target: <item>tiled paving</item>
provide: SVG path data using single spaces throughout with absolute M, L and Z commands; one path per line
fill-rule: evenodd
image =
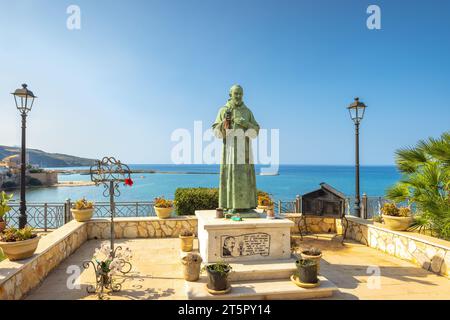
M 303 241 L 297 241 L 299 246 L 305 248 L 312 246 L 320 247 L 324 253 L 320 272 L 339 287 L 340 292 L 335 293 L 331 299 L 450 299 L 450 280 L 444 277 L 433 274 L 412 264 L 360 244 L 348 241 L 342 246 L 338 240 L 326 235 L 320 236 L 307 236 Z M 134 240 L 116 240 L 117 245 L 129 247 L 133 252 L 133 270 L 127 275 L 118 277 L 118 281 L 122 284 L 122 290 L 106 297 L 110 299 L 185 299 L 184 286 L 180 262 L 179 239 L 136 239 Z M 83 270 L 80 276 L 80 288 L 68 289 L 67 284 L 70 275 L 66 273 L 70 265 L 82 267 L 82 262 L 91 258 L 95 250 L 102 242 L 98 240 L 91 240 L 86 243 L 59 266 L 49 274 L 45 281 L 28 295 L 27 299 L 44 299 L 48 300 L 67 299 L 97 299 L 97 296 L 86 292 L 87 284 L 95 282 L 93 269 Z M 373 272 L 379 272 L 380 276 L 376 277 Z

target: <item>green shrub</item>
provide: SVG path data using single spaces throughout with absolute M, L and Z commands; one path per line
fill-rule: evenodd
M 218 188 L 178 188 L 175 192 L 175 201 L 176 211 L 177 215 L 194 215 L 196 210 L 215 210 L 218 206 L 218 201 L 219 197 Z

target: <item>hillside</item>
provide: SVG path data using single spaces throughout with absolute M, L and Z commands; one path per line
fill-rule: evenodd
M 38 165 L 41 167 L 63 167 L 84 166 L 88 166 L 92 165 L 95 160 L 91 159 L 83 158 L 64 154 L 54 153 L 48 153 L 41 150 L 27 148 L 27 152 L 29 157 L 29 163 Z M 16 147 L 0 146 L 0 160 L 8 156 L 20 153 L 20 148 Z

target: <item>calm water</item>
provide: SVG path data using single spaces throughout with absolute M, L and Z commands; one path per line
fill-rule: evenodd
M 134 183 L 133 187 L 120 186 L 121 194 L 117 201 L 151 201 L 154 197 L 163 195 L 167 198 L 172 198 L 177 187 L 217 187 L 219 182 L 219 167 L 215 165 L 130 165 L 130 169 L 150 169 L 158 171 L 164 171 L 177 172 L 173 174 L 158 173 L 154 174 L 136 174 L 132 176 Z M 257 187 L 272 194 L 275 199 L 286 200 L 293 200 L 297 194 L 302 194 L 317 189 L 320 182 L 325 182 L 351 197 L 354 193 L 354 166 L 323 166 L 301 165 L 282 165 L 279 169 L 279 176 L 265 176 L 257 175 Z M 96 201 L 108 201 L 103 195 L 103 186 L 85 186 L 83 187 L 73 187 L 43 188 L 31 189 L 27 191 L 27 202 L 61 202 L 67 199 L 77 199 L 83 197 Z M 366 166 L 361 168 L 361 192 L 365 192 L 369 196 L 382 196 L 387 187 L 396 182 L 400 177 L 394 166 Z M 90 175 L 59 175 L 59 181 L 90 181 Z M 16 190 L 15 198 L 19 195 Z M 189 172 L 193 174 L 183 174 Z

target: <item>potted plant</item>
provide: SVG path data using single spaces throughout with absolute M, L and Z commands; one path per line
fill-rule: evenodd
M 88 201 L 84 198 L 77 200 L 74 204 L 71 210 L 72 215 L 76 221 L 81 222 L 87 221 L 91 219 L 93 215 L 94 211 L 94 205 L 92 201 Z
M 259 191 L 258 192 L 258 209 L 266 211 L 268 218 L 273 218 L 274 216 L 273 210 L 274 208 L 274 203 L 271 198 L 269 194 L 265 192 Z
M 391 230 L 398 231 L 403 231 L 408 229 L 411 224 L 413 220 L 411 214 L 411 210 L 407 207 L 403 207 L 399 208 L 393 203 L 385 203 L 381 209 L 382 214 L 382 218 L 387 228 Z
M 383 220 L 381 216 L 382 215 L 376 215 L 378 216 L 374 216 L 372 219 L 373 222 L 375 226 L 380 226 L 378 227 L 382 226 Z
M 231 288 L 228 281 L 228 276 L 232 268 L 229 264 L 223 261 L 221 261 L 205 266 L 204 269 L 206 271 L 208 279 L 207 282 L 207 288 L 211 293 L 222 294 L 228 292 Z
M 8 205 L 13 196 L 13 194 L 8 195 L 3 191 L 1 192 L 0 205 L 0 233 L 4 231 L 6 227 L 6 220 L 5 222 L 4 217 L 11 209 L 12 208 Z
M 316 261 L 317 265 L 317 271 L 319 274 L 320 270 L 320 262 L 322 257 L 322 253 L 320 249 L 318 248 L 312 247 L 312 248 L 301 251 L 301 258 L 306 259 L 312 260 Z
M 317 265 L 317 261 L 312 259 L 300 259 L 296 261 L 296 265 L 298 273 L 298 278 L 300 283 L 303 284 L 318 284 L 319 281 L 317 276 L 318 274 Z
M 188 252 L 192 251 L 193 247 L 194 233 L 189 230 L 184 230 L 180 233 L 179 237 L 181 240 L 181 250 L 184 252 Z
M 102 244 L 100 248 L 95 249 L 93 260 L 83 262 L 83 266 L 86 270 L 91 264 L 95 270 L 96 286 L 88 286 L 87 290 L 90 294 L 98 291 L 98 297 L 103 300 L 103 294 L 105 289 L 115 292 L 119 291 L 121 288 L 121 284 L 115 281 L 114 276 L 119 273 L 125 274 L 131 271 L 132 266 L 130 262 L 132 258 L 132 251 L 128 248 L 123 249 L 119 245 L 113 252 L 108 244 Z
M 202 262 L 202 259 L 200 255 L 196 253 L 189 253 L 181 259 L 182 261 L 183 267 L 183 271 L 184 279 L 187 281 L 196 281 L 199 279 L 201 262 Z
M 174 205 L 172 200 L 167 200 L 163 197 L 158 197 L 154 199 L 154 208 L 158 218 L 163 219 L 169 218 L 172 214 Z
M 5 255 L 12 261 L 24 259 L 31 257 L 34 253 L 37 247 L 40 238 L 37 234 L 33 233 L 33 228 L 28 226 L 22 229 L 10 228 L 5 229 L 0 235 L 0 247 Z

